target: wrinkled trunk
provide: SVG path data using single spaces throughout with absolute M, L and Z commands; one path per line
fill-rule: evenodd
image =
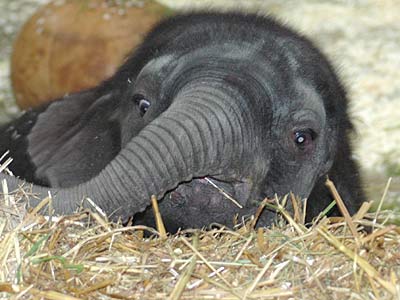
M 243 167 L 243 157 L 253 151 L 252 122 L 249 105 L 234 88 L 218 82 L 203 82 L 190 82 L 175 96 L 172 104 L 164 113 L 152 122 L 130 141 L 124 149 L 101 171 L 99 175 L 86 182 L 74 187 L 62 189 L 57 189 L 33 186 L 33 192 L 46 196 L 49 190 L 54 198 L 53 205 L 57 213 L 69 213 L 76 209 L 83 198 L 89 197 L 109 215 L 120 217 L 124 220 L 138 212 L 142 211 L 149 205 L 151 195 L 156 195 L 159 200 L 166 192 L 173 189 L 181 182 L 190 181 L 193 177 L 212 176 L 220 176 L 235 177 Z M 14 189 L 20 181 L 2 174 L 0 178 L 6 178 L 10 189 Z

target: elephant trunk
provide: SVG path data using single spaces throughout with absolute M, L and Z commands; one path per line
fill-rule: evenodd
M 188 84 L 174 97 L 171 106 L 162 114 L 148 125 L 123 148 L 120 152 L 96 177 L 75 187 L 60 189 L 33 186 L 33 192 L 45 195 L 49 190 L 54 197 L 53 206 L 59 214 L 72 212 L 85 197 L 89 197 L 109 215 L 117 216 L 125 220 L 136 213 L 142 211 L 149 205 L 151 195 L 156 195 L 159 200 L 169 191 L 173 189 L 180 183 L 189 181 L 193 178 L 207 176 L 220 176 L 228 178 L 235 178 L 239 172 L 243 173 L 245 156 L 255 150 L 253 146 L 252 119 L 248 103 L 235 87 L 216 81 L 197 81 Z M 7 176 L 8 184 L 13 188 L 19 181 Z

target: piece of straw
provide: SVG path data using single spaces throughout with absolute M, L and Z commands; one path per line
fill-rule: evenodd
M 317 231 L 330 243 L 346 255 L 351 259 L 363 270 L 373 279 L 376 281 L 392 294 L 396 296 L 396 287 L 390 282 L 386 281 L 380 277 L 379 272 L 366 260 L 353 251 L 349 249 L 343 244 L 334 236 L 332 234 L 321 228 L 317 228 Z
M 165 239 L 167 236 L 166 230 L 160 213 L 157 199 L 155 195 L 152 195 L 151 200 L 152 205 L 155 218 L 156 222 L 157 231 L 159 232 L 160 236 L 161 239 Z
M 185 270 L 180 277 L 171 294 L 169 298 L 171 300 L 179 300 L 185 288 L 191 277 L 196 265 L 196 260 L 197 256 L 195 253 L 190 260 L 190 262 L 187 266 Z M 198 246 L 198 235 L 196 234 L 193 238 L 193 247 L 195 250 Z
M 344 217 L 346 222 L 349 227 L 352 234 L 355 239 L 356 244 L 359 246 L 359 235 L 357 231 L 353 221 L 346 206 L 345 205 L 334 184 L 328 177 L 325 184 L 331 192 L 335 200 L 340 211 Z

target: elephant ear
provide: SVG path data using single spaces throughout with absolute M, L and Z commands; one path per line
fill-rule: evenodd
M 116 106 L 112 92 L 98 96 L 95 90 L 91 90 L 67 96 L 50 104 L 45 110 L 37 115 L 36 122 L 27 136 L 27 153 L 34 167 L 33 182 L 38 183 L 44 183 L 53 187 L 66 187 L 75 185 L 88 180 L 97 174 L 113 159 L 120 149 L 120 124 L 111 117 Z

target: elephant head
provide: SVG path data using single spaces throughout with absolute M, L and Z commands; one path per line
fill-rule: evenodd
M 321 183 L 327 174 L 338 172 L 343 164 L 351 166 L 340 189 L 349 195 L 347 200 L 355 209 L 359 204 L 361 192 L 356 167 L 351 158 L 348 137 L 351 126 L 347 113 L 347 98 L 343 88 L 326 58 L 304 37 L 266 17 L 236 13 L 196 13 L 173 17 L 156 26 L 113 77 L 92 90 L 71 95 L 40 110 L 28 113 L 35 115 L 35 123 L 26 135 L 31 163 L 35 165 L 37 174 L 46 179 L 51 188 L 34 185 L 32 191 L 43 194 L 50 190 L 55 198 L 53 205 L 57 212 L 64 213 L 73 211 L 84 197 L 90 197 L 108 214 L 125 220 L 136 214 L 136 222 L 147 223 L 151 217 L 147 210 L 152 194 L 161 200 L 161 210 L 170 231 L 180 227 L 201 226 L 214 222 L 230 224 L 234 214 L 246 215 L 254 213 L 258 202 L 267 197 L 286 194 L 290 191 L 303 198 L 309 197 L 317 190 L 321 190 Z M 118 122 L 118 152 L 104 158 L 110 143 L 82 145 L 92 153 L 100 155 L 101 159 L 92 161 L 89 154 L 79 156 L 79 141 L 85 143 L 109 131 L 109 119 Z M 209 181 L 221 187 L 241 204 L 242 209 L 227 200 Z M 315 199 L 310 205 L 322 210 L 330 201 L 330 197 L 321 193 L 321 200 Z M 95 170 L 89 177 L 73 182 L 71 170 L 80 178 L 80 167 Z M 259 222 L 260 226 L 270 223 L 275 214 L 265 210 Z M 69 135 L 58 148 L 57 134 L 61 130 Z M 2 175 L 8 179 L 9 185 L 16 186 L 18 180 Z M 356 188 L 354 193 L 346 182 L 351 178 Z M 78 106 L 79 115 L 66 105 Z M 49 151 L 57 152 L 56 159 L 49 158 Z M 78 126 L 70 121 L 79 119 Z M 66 176 L 69 184 L 62 184 Z

